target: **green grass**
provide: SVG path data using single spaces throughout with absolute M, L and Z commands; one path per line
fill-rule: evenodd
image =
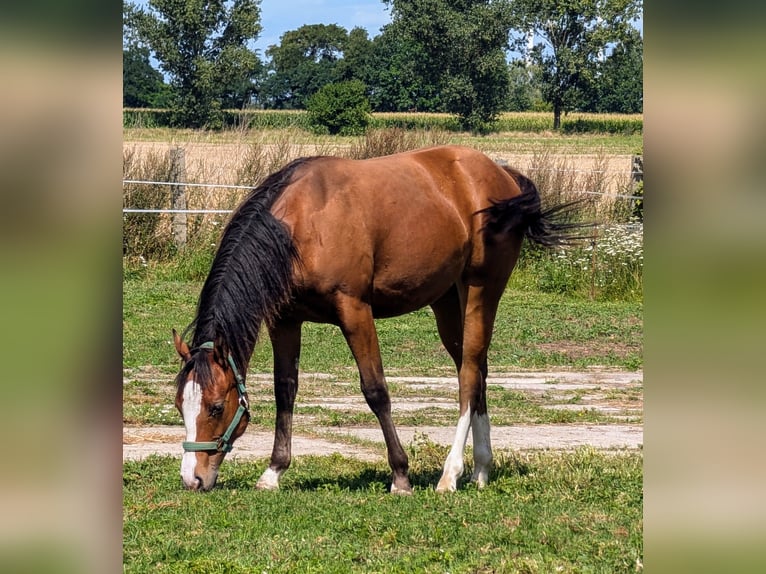
M 490 373 L 524 369 L 610 367 L 632 370 L 642 367 L 642 304 L 638 302 L 592 302 L 559 295 L 509 289 L 501 301 L 489 355 Z M 180 363 L 171 340 L 171 328 L 183 329 L 193 316 L 201 283 L 145 279 L 129 279 L 124 282 L 123 341 L 125 373 L 123 419 L 126 424 L 181 424 L 181 418 L 173 407 L 174 389 L 172 382 Z M 339 330 L 335 326 L 306 323 L 304 327 L 301 363 L 301 385 L 296 412 L 296 428 L 309 433 L 318 427 L 376 425 L 375 419 L 367 409 L 306 406 L 317 398 L 359 396 L 357 367 Z M 431 310 L 424 309 L 402 317 L 377 321 L 384 367 L 389 377 L 400 374 L 409 375 L 455 376 L 454 366 L 440 342 Z M 487 393 L 494 424 L 608 423 L 625 416 L 638 423 L 642 416 L 629 407 L 611 414 L 585 408 L 578 410 L 556 410 L 550 406 L 581 400 L 559 392 L 534 396 L 494 387 Z M 251 402 L 251 427 L 272 430 L 275 413 L 271 385 L 271 347 L 264 332 L 251 361 L 248 385 Z M 433 408 L 395 414 L 397 425 L 454 424 L 454 409 Z M 425 390 L 390 381 L 389 386 L 393 400 L 423 395 L 450 404 L 456 401 L 456 388 Z M 641 383 L 610 392 L 609 400 L 624 406 L 641 399 Z M 323 378 L 312 373 L 327 373 Z
M 324 572 L 444 572 L 461 573 L 634 572 L 643 568 L 642 453 L 593 451 L 513 453 L 496 449 L 490 484 L 480 492 L 466 480 L 471 471 L 470 447 L 465 457 L 467 469 L 456 493 L 444 497 L 433 492 L 448 449 L 422 437 L 407 445 L 414 496 L 400 498 L 387 493 L 390 475 L 381 444 L 333 437 L 381 453 L 379 464 L 336 456 L 296 458 L 277 492 L 259 492 L 252 488 L 268 462 L 227 460 L 216 488 L 205 495 L 186 491 L 180 486 L 178 458 L 156 456 L 123 465 L 123 572 Z M 519 369 L 601 365 L 632 369 L 642 366 L 641 302 L 601 302 L 510 288 L 501 301 L 490 357 L 490 373 Z M 128 424 L 182 424 L 173 404 L 173 379 L 179 363 L 171 342 L 170 328 L 182 328 L 192 319 L 201 282 L 170 280 L 167 269 L 148 268 L 124 279 L 124 422 Z M 337 327 L 307 323 L 304 327 L 301 384 L 295 418 L 295 433 L 321 437 L 337 426 L 377 426 L 368 409 L 334 409 L 307 405 L 317 398 L 358 396 L 356 367 Z M 454 367 L 440 344 L 431 312 L 426 309 L 403 317 L 377 321 L 387 374 L 454 376 Z M 616 421 L 610 415 L 587 409 L 574 411 L 545 408 L 554 404 L 586 404 L 590 391 L 549 390 L 539 394 L 527 394 L 490 385 L 488 399 L 493 425 L 590 422 L 600 424 Z M 264 336 L 252 361 L 248 382 L 253 428 L 272 431 L 275 410 L 270 378 L 271 350 Z M 454 425 L 455 409 L 433 408 L 395 414 L 396 425 Z M 414 389 L 404 382 L 390 382 L 392 399 L 423 396 L 454 403 L 456 388 Z M 624 387 L 592 390 L 619 404 L 641 403 L 643 389 L 639 382 Z
M 403 125 L 417 132 L 437 131 L 445 143 L 466 145 L 488 153 L 529 154 L 547 152 L 557 154 L 600 154 L 627 155 L 640 153 L 643 143 L 643 135 L 640 129 L 593 130 L 588 132 L 562 131 L 555 132 L 551 129 L 552 113 L 526 113 L 504 114 L 500 124 L 500 131 L 484 136 L 475 136 L 468 133 L 448 130 L 455 120 L 446 114 L 375 114 L 372 129 L 380 129 Z M 235 144 L 251 141 L 279 144 L 287 132 L 293 145 L 313 145 L 321 148 L 350 147 L 362 140 L 363 136 L 332 136 L 315 134 L 299 121 L 290 123 L 289 117 L 300 116 L 301 112 L 275 111 L 263 116 L 275 119 L 248 127 L 236 127 L 219 131 L 199 130 L 152 126 L 140 123 L 123 127 L 123 140 L 129 142 L 159 142 L 225 144 Z M 592 118 L 593 125 L 625 124 L 632 126 L 642 124 L 640 116 L 616 116 L 593 114 L 581 114 L 572 116 L 573 123 L 578 117 Z
M 389 470 L 384 463 L 374 465 L 340 457 L 299 457 L 284 478 L 279 492 L 259 492 L 252 488 L 266 462 L 229 462 L 217 488 L 203 495 L 179 488 L 178 459 L 156 457 L 124 464 L 124 572 L 273 572 L 571 572 L 635 572 L 642 560 L 642 453 L 603 454 L 587 448 L 568 454 L 533 453 L 499 456 L 488 487 L 478 492 L 471 484 L 448 496 L 435 494 L 432 486 L 440 473 L 441 451 L 426 447 L 410 451 L 414 495 L 406 498 L 388 495 Z
M 489 355 L 490 369 L 517 368 L 540 368 L 553 365 L 581 368 L 594 365 L 636 369 L 642 366 L 642 305 L 641 301 L 605 302 L 582 300 L 561 295 L 509 289 L 501 300 Z M 165 373 L 171 372 L 179 365 L 172 343 L 171 328 L 182 329 L 192 320 L 201 286 L 199 282 L 166 281 L 147 278 L 125 280 L 123 288 L 123 361 L 125 367 L 134 368 L 151 365 Z M 384 366 L 391 374 L 403 370 L 409 374 L 452 373 L 453 366 L 438 337 L 432 312 L 427 308 L 402 317 L 377 321 Z M 321 372 L 347 375 L 356 371 L 351 355 L 339 330 L 334 326 L 308 323 L 304 325 L 301 367 L 305 372 Z M 251 362 L 251 372 L 271 372 L 271 350 L 264 333 Z

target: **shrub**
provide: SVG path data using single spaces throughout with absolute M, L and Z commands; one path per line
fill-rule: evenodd
M 641 300 L 643 288 L 643 224 L 611 224 L 602 226 L 592 241 L 577 246 L 551 251 L 527 244 L 523 252 L 512 280 L 516 286 L 546 292 L 599 300 Z
M 371 107 L 367 97 L 365 85 L 357 80 L 326 85 L 308 99 L 307 108 L 310 123 L 314 129 L 340 135 L 358 135 L 363 134 L 371 120 Z
M 354 159 L 363 159 L 388 155 L 400 152 L 419 148 L 445 144 L 449 142 L 448 133 L 442 130 L 407 130 L 395 127 L 378 129 L 370 128 L 360 140 L 352 144 L 348 156 Z

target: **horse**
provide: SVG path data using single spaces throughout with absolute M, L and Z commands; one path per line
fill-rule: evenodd
M 453 442 L 436 489 L 441 492 L 455 491 L 464 470 L 463 454 L 470 429 L 473 437 L 474 481 L 480 488 L 488 483 L 492 457 L 486 395 L 487 359 L 498 304 L 517 260 L 525 237 L 544 246 L 561 245 L 577 238 L 574 201 L 543 209 L 536 185 L 514 168 L 499 165 L 480 152 L 461 146 L 440 146 L 363 160 L 321 156 L 297 159 L 271 175 L 245 198 L 228 221 L 198 300 L 196 316 L 181 336 L 173 329 L 174 345 L 182 360 L 175 401 L 186 428 L 180 476 L 186 489 L 208 491 L 216 484 L 220 464 L 250 421 L 245 376 L 262 325 L 266 326 L 273 350 L 273 372 L 276 415 L 273 448 L 269 465 L 257 481 L 255 489 L 278 489 L 280 478 L 290 465 L 293 410 L 297 392 L 302 324 L 307 321 L 334 324 L 340 328 L 358 368 L 361 390 L 382 431 L 392 474 L 390 493 L 411 494 L 407 456 L 394 427 L 374 319 L 402 315 L 430 305 L 440 339 L 458 370 L 459 414 Z

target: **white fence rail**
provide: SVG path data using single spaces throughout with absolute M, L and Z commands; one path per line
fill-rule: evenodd
M 230 209 L 187 209 L 186 193 L 188 188 L 208 188 L 242 190 L 252 190 L 254 186 L 213 183 L 198 183 L 186 182 L 185 153 L 183 148 L 177 147 L 170 150 L 171 176 L 175 181 L 157 181 L 134 179 L 123 179 L 123 185 L 167 186 L 172 198 L 172 208 L 136 208 L 126 207 L 122 209 L 123 214 L 170 214 L 173 218 L 172 226 L 175 243 L 180 247 L 186 244 L 187 223 L 186 216 L 190 214 L 229 214 L 234 211 Z M 550 193 L 558 193 L 606 196 L 623 199 L 642 199 L 642 196 L 585 190 L 550 191 Z M 631 164 L 631 182 L 643 181 L 643 156 L 633 156 Z M 587 170 L 560 168 L 531 168 L 527 170 L 538 172 L 543 171 L 561 173 L 607 173 L 607 170 Z M 504 160 L 498 160 L 498 165 L 508 165 Z

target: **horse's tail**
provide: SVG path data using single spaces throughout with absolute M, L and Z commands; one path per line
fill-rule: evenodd
M 513 168 L 503 166 L 504 170 L 513 177 L 522 192 L 519 196 L 504 200 L 491 200 L 491 206 L 480 211 L 486 215 L 484 230 L 492 234 L 521 233 L 533 242 L 548 247 L 577 243 L 592 236 L 586 231 L 593 227 L 592 223 L 578 221 L 579 208 L 584 201 L 574 200 L 551 206 L 543 209 L 537 188 L 531 180 Z

